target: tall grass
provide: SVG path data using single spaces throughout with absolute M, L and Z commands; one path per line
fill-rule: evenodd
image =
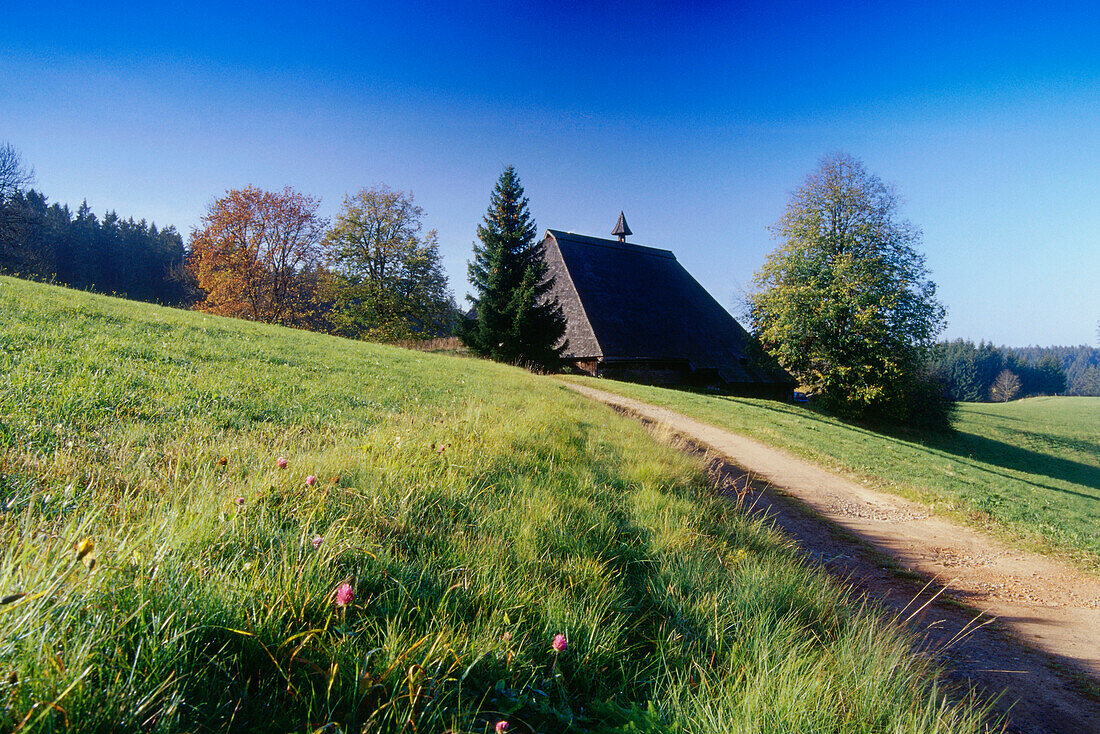
M 806 564 L 781 537 L 714 494 L 697 463 L 653 442 L 641 429 L 543 379 L 515 369 L 141 305 L 0 278 L 0 711 L 1 731 L 300 731 L 485 732 L 508 720 L 511 732 L 985 731 L 981 707 L 948 701 L 931 667 L 903 635 Z M 339 607 L 333 592 L 345 582 L 355 589 L 352 603 Z M 563 653 L 550 649 L 557 633 L 569 639 Z

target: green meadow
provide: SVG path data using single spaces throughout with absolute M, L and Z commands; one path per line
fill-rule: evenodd
M 1100 397 L 1042 397 L 997 404 L 964 403 L 959 406 L 954 433 L 913 437 L 890 436 L 848 424 L 799 404 L 697 393 L 601 380 L 569 379 L 672 409 L 705 422 L 742 434 L 822 464 L 865 484 L 914 498 L 945 514 L 953 515 L 980 527 L 995 530 L 1014 540 L 1050 553 L 1066 555 L 1094 573 L 1100 570 Z
M 980 732 L 991 724 L 964 691 L 950 691 L 904 633 L 805 562 L 778 534 L 716 495 L 699 462 L 654 442 L 642 427 L 574 394 L 554 380 L 487 362 L 409 351 L 141 304 L 0 277 L 0 731 L 117 732 L 491 732 L 503 721 L 511 732 Z M 563 650 L 551 649 L 556 634 L 568 640 Z

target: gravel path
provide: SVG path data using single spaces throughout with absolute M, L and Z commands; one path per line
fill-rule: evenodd
M 1011 732 L 1100 732 L 1100 582 L 1069 566 L 1034 553 L 1018 550 L 979 532 L 933 514 L 914 502 L 863 486 L 775 448 L 662 408 L 582 385 L 562 383 L 573 390 L 647 422 L 665 436 L 707 456 L 713 472 L 757 512 L 764 513 L 828 570 L 920 632 L 927 650 L 935 652 L 956 682 L 970 684 L 989 695 L 1004 693 L 997 707 L 1009 711 Z

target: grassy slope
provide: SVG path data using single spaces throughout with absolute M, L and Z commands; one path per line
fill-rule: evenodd
M 698 464 L 653 442 L 642 429 L 550 381 L 499 365 L 412 352 L 153 307 L 0 277 L 0 597 L 0 729 L 87 731 L 316 731 L 486 731 L 500 718 L 512 721 L 512 731 L 664 731 L 683 726 L 693 732 L 840 731 L 980 731 L 973 708 L 945 705 L 927 663 L 912 656 L 901 634 L 856 605 L 765 527 L 746 521 L 728 501 L 712 497 Z M 333 606 L 334 589 L 347 581 L 357 596 L 346 610 Z M 558 656 L 548 650 L 554 634 L 567 634 L 570 647 Z
M 1088 569 L 1100 569 L 1100 398 L 1070 397 L 1035 398 L 1004 404 L 961 404 L 955 434 L 920 441 L 899 439 L 852 426 L 797 405 L 762 400 L 700 394 L 608 381 L 587 381 L 583 383 L 667 407 L 798 454 L 874 486 L 914 497 L 939 510 L 987 527 L 990 520 L 1012 536 L 1048 550 L 1070 553 Z

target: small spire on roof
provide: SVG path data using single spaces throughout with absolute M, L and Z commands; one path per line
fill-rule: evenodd
M 624 213 L 621 211 L 614 229 L 612 232 L 613 235 L 617 235 L 620 242 L 625 243 L 626 236 L 633 234 L 625 220 Z

